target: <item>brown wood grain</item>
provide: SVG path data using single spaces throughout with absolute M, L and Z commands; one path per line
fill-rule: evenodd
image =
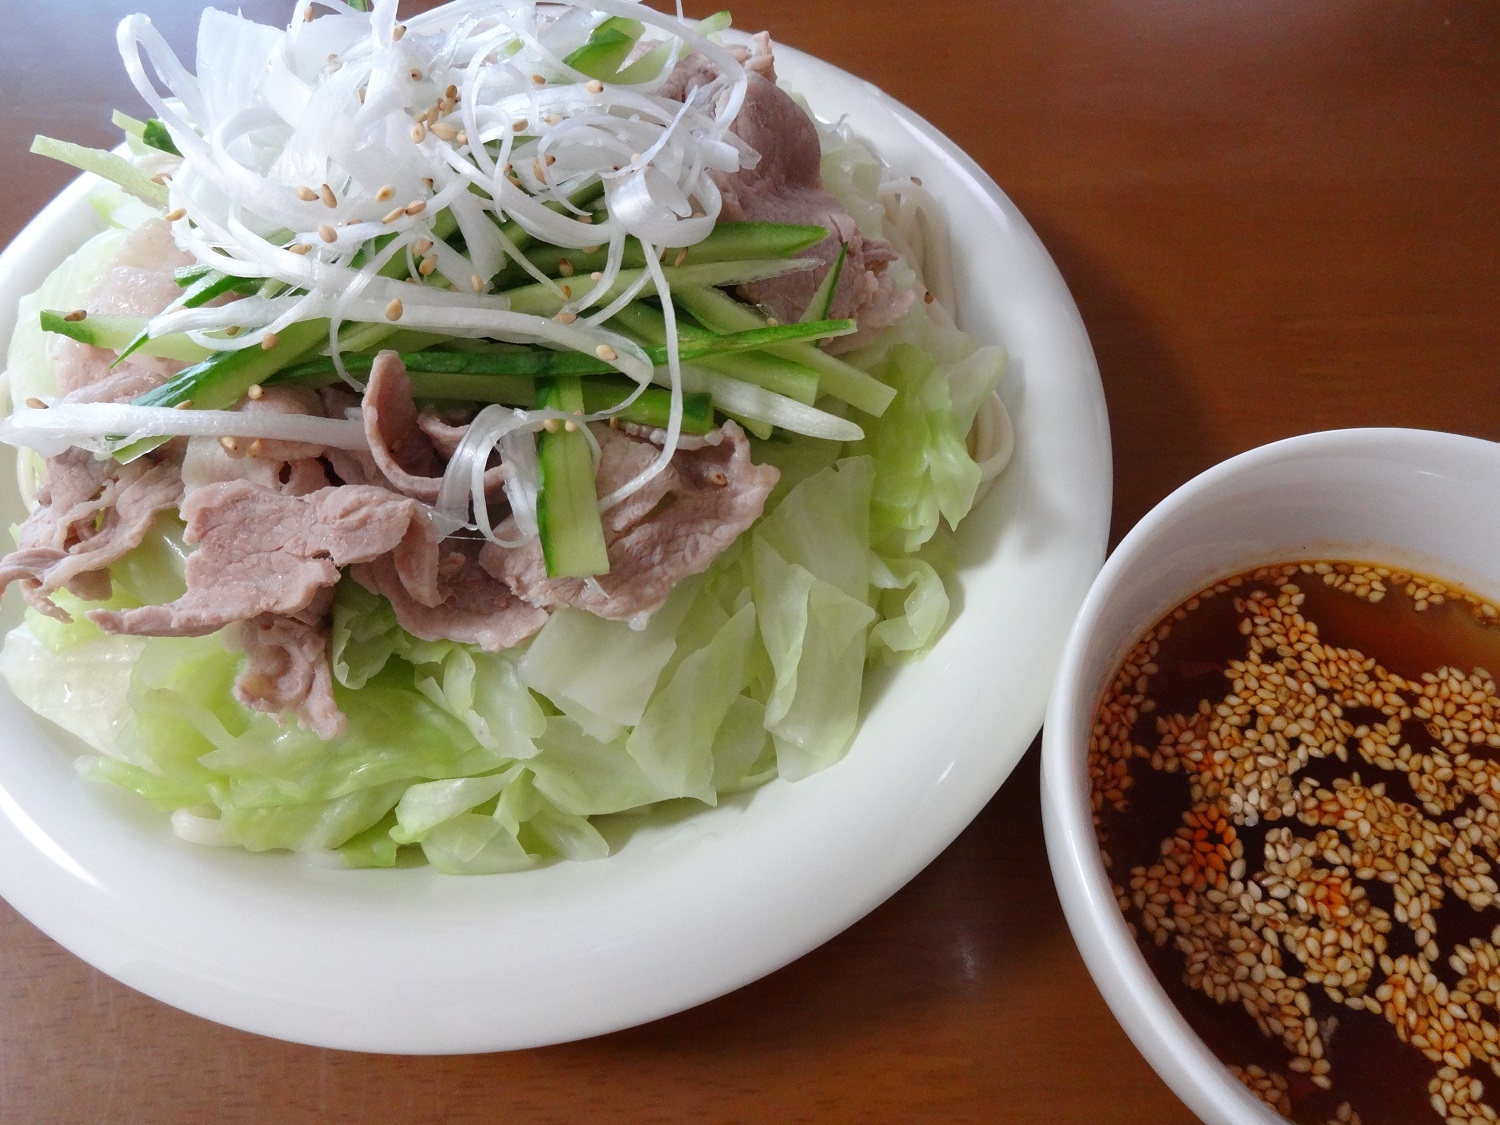
M 1280 436 L 1346 425 L 1415 425 L 1500 439 L 1500 8 L 1487 0 L 1440 2 L 1101 0 L 746 2 L 735 17 L 873 81 L 938 125 L 992 174 L 1034 224 L 1074 292 L 1099 357 L 1114 437 L 1114 540 L 1175 486 L 1218 460 Z M 136 1122 L 469 1121 L 1191 1122 L 1192 1118 L 1133 1050 L 1093 988 L 1063 923 L 1041 843 L 1035 746 L 1007 785 L 952 846 L 902 892 L 836 939 L 774 975 L 690 1012 L 596 1040 L 528 1052 L 451 1058 L 383 1058 L 294 1046 L 223 1028 L 149 1000 L 87 967 L 0 904 L 0 1121 Z M 62 0 L 8 5 L 0 46 L 0 241 L 9 239 L 71 174 L 24 151 L 36 131 L 94 144 L 110 140 L 109 108 L 138 109 L 113 55 L 112 26 L 125 12 L 147 9 L 180 50 L 191 44 L 199 0 Z M 269 19 L 290 9 L 283 0 L 244 0 L 246 14 Z

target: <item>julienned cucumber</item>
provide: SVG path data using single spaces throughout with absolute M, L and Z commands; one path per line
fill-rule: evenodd
M 327 338 L 330 323 L 325 318 L 291 324 L 278 335 L 276 344 L 270 348 L 254 346 L 230 352 L 221 352 L 194 366 L 185 369 L 160 386 L 134 400 L 137 405 L 173 407 L 186 403 L 200 409 L 226 409 L 234 405 L 253 385 L 264 382 Z
M 684 263 L 700 264 L 759 259 L 789 258 L 823 240 L 828 232 L 820 226 L 751 222 L 721 221 L 706 238 L 685 250 L 668 249 L 662 261 L 674 266 L 680 256 Z M 545 245 L 532 250 L 527 257 L 541 271 L 555 277 L 585 275 L 605 268 L 609 252 L 603 247 L 587 251 Z M 625 246 L 621 268 L 638 269 L 645 266 L 644 252 L 639 242 L 632 238 Z
M 40 313 L 40 324 L 43 331 L 63 335 L 86 344 L 120 353 L 139 338 L 146 322 L 142 318 L 93 314 L 64 313 L 57 310 L 45 310 Z M 213 354 L 181 333 L 153 339 L 146 338 L 133 349 L 148 355 L 196 364 Z
M 538 534 L 549 578 L 584 577 L 608 573 L 609 564 L 600 517 L 590 442 L 576 423 L 553 421 L 537 435 L 539 482 L 537 506 Z M 577 379 L 539 379 L 537 390 L 538 407 L 581 416 L 585 410 L 584 393 Z

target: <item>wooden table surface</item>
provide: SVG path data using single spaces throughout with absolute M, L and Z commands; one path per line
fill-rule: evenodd
M 1500 438 L 1500 13 L 1493 0 L 1282 0 L 1218 5 L 1194 0 L 822 0 L 745 0 L 735 17 L 873 81 L 935 123 L 989 171 L 1032 222 L 1071 286 L 1098 355 L 1114 436 L 1113 541 L 1178 484 L 1225 457 L 1290 434 L 1341 426 L 1408 425 Z M 90 969 L 0 903 L 0 1119 L 8 1122 L 367 1121 L 824 1121 L 1191 1122 L 1192 1116 L 1142 1061 L 1103 1004 L 1073 946 L 1052 887 L 1041 837 L 1036 745 L 1008 783 L 953 845 L 905 889 L 846 933 L 771 976 L 693 1011 L 591 1041 L 511 1054 L 426 1058 L 372 1056 L 295 1046 L 220 1027 L 148 999 Z M 25 151 L 34 132 L 111 144 L 110 107 L 140 112 L 113 55 L 113 25 L 127 12 L 147 9 L 181 51 L 190 46 L 201 0 L 58 0 L 8 4 L 0 52 L 0 243 L 10 238 L 71 174 Z M 243 0 L 248 16 L 285 19 L 291 0 Z

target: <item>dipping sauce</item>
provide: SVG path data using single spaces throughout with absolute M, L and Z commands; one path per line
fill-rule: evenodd
M 1491 670 L 1500 670 L 1500 612 L 1495 605 L 1440 580 L 1368 563 L 1314 561 L 1277 564 L 1223 580 L 1186 601 L 1141 638 L 1112 680 L 1094 715 L 1089 758 L 1091 800 L 1101 851 L 1121 909 L 1161 984 L 1205 1043 L 1265 1102 L 1299 1125 L 1500 1121 L 1500 754 L 1500 699 Z

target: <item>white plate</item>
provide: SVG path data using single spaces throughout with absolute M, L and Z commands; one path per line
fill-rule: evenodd
M 66 948 L 111 976 L 164 1002 L 231 1026 L 297 1042 L 359 1050 L 417 1053 L 469 1052 L 549 1044 L 632 1026 L 703 1002 L 777 969 L 855 923 L 920 871 L 971 821 L 1005 779 L 1038 730 L 1068 626 L 1102 560 L 1112 500 L 1108 426 L 1096 364 L 1081 319 L 1055 266 L 1022 216 L 974 161 L 917 116 L 867 83 L 801 53 L 779 47 L 778 70 L 826 118 L 847 117 L 895 169 L 918 175 L 946 207 L 959 264 L 963 323 L 979 338 L 1004 342 L 1014 361 L 1003 392 L 1019 434 L 1014 462 L 964 528 L 962 586 L 952 627 L 929 657 L 870 690 L 869 714 L 845 761 L 796 785 L 775 782 L 737 802 L 671 822 L 649 822 L 607 860 L 491 877 L 451 878 L 423 869 L 344 872 L 313 867 L 295 857 L 191 847 L 172 836 L 166 819 L 134 796 L 82 781 L 70 767 L 77 746 L 0 690 L 0 895 Z M 46 208 L 0 258 L 0 339 L 9 338 L 16 301 L 96 227 L 78 182 Z M 21 511 L 12 485 L 6 522 Z

